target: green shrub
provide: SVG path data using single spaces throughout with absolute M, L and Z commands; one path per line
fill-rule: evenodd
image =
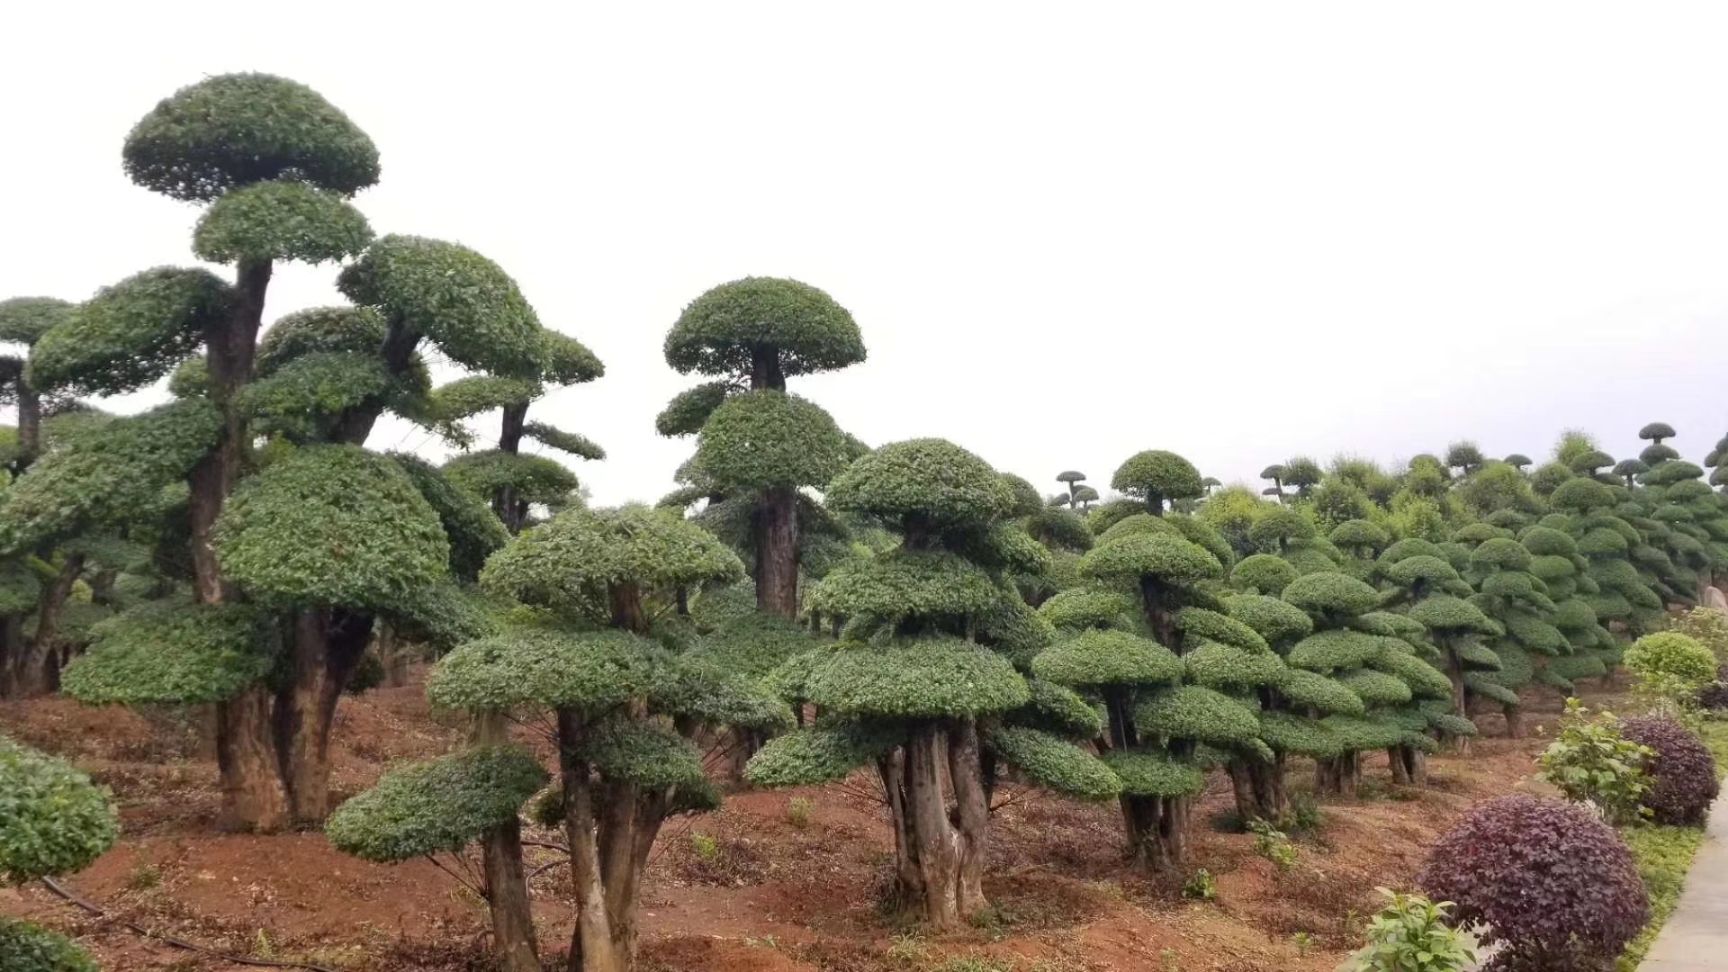
M 99 972 L 98 966 L 75 945 L 63 937 L 25 922 L 0 917 L 0 960 L 4 960 L 5 972 Z
M 1589 718 L 1589 711 L 1575 698 L 1570 698 L 1561 722 L 1558 736 L 1539 758 L 1540 775 L 1571 800 L 1596 804 L 1611 822 L 1624 823 L 1640 818 L 1642 800 L 1650 787 L 1644 766 L 1652 751 L 1623 737 L 1619 721 L 1610 713 L 1605 712 L 1595 719 Z
M 1670 630 L 1693 638 L 1713 653 L 1719 664 L 1728 663 L 1728 614 L 1712 608 L 1696 607 L 1674 619 Z
M 1351 972 L 1463 972 L 1476 960 L 1465 935 L 1447 924 L 1453 905 L 1449 902 L 1433 902 L 1420 895 L 1398 893 L 1379 887 L 1379 892 L 1388 899 L 1387 905 L 1373 918 L 1368 931 L 1368 945 L 1352 956 Z
M 1298 858 L 1298 851 L 1290 841 L 1287 835 L 1265 820 L 1255 819 L 1248 822 L 1248 828 L 1255 838 L 1255 851 L 1261 856 L 1273 862 L 1279 871 L 1286 871 L 1295 864 Z
M 1210 871 L 1204 868 L 1196 870 L 1184 884 L 1182 890 L 1182 896 L 1190 900 L 1207 901 L 1215 900 L 1217 896 L 1217 889 L 1215 880 Z
M 1664 631 L 1644 635 L 1625 652 L 1624 664 L 1637 678 L 1636 692 L 1655 707 L 1666 711 L 1687 710 L 1695 707 L 1700 692 L 1716 680 L 1717 660 L 1711 650 L 1694 638 L 1677 631 Z
M 813 802 L 807 797 L 794 797 L 788 801 L 787 814 L 788 822 L 797 829 L 805 829 L 810 825 L 813 808 Z

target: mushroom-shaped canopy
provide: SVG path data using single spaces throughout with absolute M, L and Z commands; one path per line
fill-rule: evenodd
M 1351 576 L 1336 572 L 1317 572 L 1298 577 L 1287 585 L 1282 592 L 1283 599 L 1317 619 L 1355 616 L 1371 610 L 1378 604 L 1379 596 L 1372 586 Z
M 542 370 L 540 377 L 551 384 L 563 386 L 593 381 L 604 375 L 604 365 L 592 351 L 575 338 L 549 328 L 542 328 L 540 332 Z
M 1331 629 L 1317 632 L 1299 641 L 1286 656 L 1288 664 L 1296 668 L 1318 672 L 1336 672 L 1356 669 L 1377 659 L 1388 650 L 1391 639 L 1347 629 Z
M 0 788 L 6 812 L 0 815 L 0 884 L 21 884 L 48 876 L 75 872 L 89 865 L 112 845 L 117 835 L 116 813 L 104 793 L 87 776 L 70 765 L 0 736 Z
M 319 94 L 302 84 L 266 74 L 221 74 L 186 87 L 164 100 L 134 126 L 122 147 L 125 172 L 139 185 L 181 200 L 210 201 L 237 187 L 286 177 L 302 180 L 345 197 L 376 183 L 380 170 L 377 150 L 369 137 Z
M 34 347 L 28 367 L 28 378 L 36 388 L 99 395 L 118 394 L 136 390 L 164 376 L 201 343 L 207 328 L 224 322 L 231 307 L 232 287 L 207 270 L 159 266 L 102 289 L 41 335 Z
M 489 500 L 505 487 L 515 490 L 517 498 L 531 503 L 560 504 L 579 484 L 577 477 L 557 461 L 544 456 L 513 453 L 502 450 L 485 450 L 455 456 L 441 469 L 452 484 L 478 498 Z
M 1318 463 L 1311 458 L 1298 456 L 1290 459 L 1283 464 L 1284 470 L 1283 482 L 1287 485 L 1303 488 L 1318 484 L 1324 476 L 1324 472 Z
M 539 382 L 532 379 L 484 374 L 475 374 L 458 378 L 433 390 L 430 396 L 431 412 L 440 419 L 453 421 L 477 415 L 491 410 L 529 403 L 544 391 Z
M 994 469 L 976 455 L 942 439 L 916 439 L 887 444 L 856 460 L 832 481 L 824 496 L 832 509 L 925 521 L 938 526 L 954 526 L 986 522 L 1006 514 L 1013 506 L 1013 493 Z
M 387 334 L 387 323 L 377 311 L 369 307 L 332 306 L 311 308 L 284 315 L 265 332 L 258 345 L 257 368 L 260 375 L 267 375 L 293 360 L 313 353 L 340 352 L 376 354 L 381 350 Z
M 1285 667 L 1273 687 L 1288 701 L 1296 706 L 1311 708 L 1323 714 L 1363 715 L 1365 709 L 1362 698 L 1339 681 L 1316 672 L 1294 667 Z
M 1664 439 L 1673 437 L 1677 434 L 1675 430 L 1670 424 L 1663 422 L 1652 422 L 1642 427 L 1638 433 L 1639 439 L 1652 440 L 1659 443 Z
M 1115 772 L 1091 752 L 1048 732 L 1023 726 L 1003 726 L 990 729 L 985 733 L 984 742 L 996 758 L 1016 768 L 1029 780 L 1044 788 L 1082 799 L 1100 800 L 1119 795 L 1123 786 Z
M 49 297 L 19 297 L 0 301 L 0 342 L 32 345 L 46 332 L 69 317 L 75 306 L 69 302 Z
M 1379 561 L 1383 564 L 1391 564 L 1415 556 L 1429 556 L 1445 560 L 1445 553 L 1438 545 L 1418 537 L 1408 537 L 1395 542 L 1380 554 Z
M 1408 588 L 1421 582 L 1437 587 L 1459 580 L 1458 572 L 1448 561 L 1438 557 L 1419 555 L 1409 557 L 1387 566 L 1384 570 L 1385 577 L 1398 586 Z
M 1112 524 L 1096 537 L 1098 543 L 1107 543 L 1122 537 L 1140 534 L 1157 533 L 1180 535 L 1172 520 L 1142 512 L 1128 515 Z
M 1011 473 L 1002 473 L 1001 477 L 1013 494 L 1013 504 L 1007 515 L 1015 518 L 1032 516 L 1041 512 L 1045 507 L 1044 501 L 1034 486 L 1022 477 Z
M 1461 441 L 1450 444 L 1446 450 L 1444 462 L 1448 467 L 1462 467 L 1481 466 L 1485 461 L 1485 456 L 1474 442 L 1466 441 Z
M 1647 466 L 1653 466 L 1666 461 L 1679 458 L 1679 452 L 1672 447 L 1662 443 L 1653 443 L 1641 451 L 1639 458 Z M 1714 465 L 1707 462 L 1706 465 Z
M 1224 605 L 1229 616 L 1247 625 L 1261 635 L 1267 643 L 1275 647 L 1281 643 L 1307 636 L 1313 631 L 1313 622 L 1310 616 L 1299 608 L 1277 597 L 1261 594 L 1239 594 L 1226 599 Z
M 219 198 L 201 217 L 194 232 L 193 251 L 201 260 L 217 263 L 295 261 L 316 264 L 340 260 L 362 252 L 374 236 L 363 214 L 338 194 L 321 190 L 303 181 L 265 181 L 235 189 Z
M 1330 541 L 1335 545 L 1341 547 L 1368 547 L 1378 551 L 1390 543 L 1391 538 L 1385 529 L 1367 520 L 1351 519 L 1341 523 L 1333 529 L 1329 536 Z
M 1409 610 L 1409 616 L 1426 627 L 1431 632 L 1439 634 L 1470 632 L 1485 634 L 1496 634 L 1496 626 L 1473 603 L 1450 595 L 1435 595 L 1416 602 Z
M 1287 585 L 1299 575 L 1297 569 L 1286 560 L 1274 554 L 1251 554 L 1239 562 L 1232 569 L 1229 576 L 1229 584 L 1237 590 L 1275 596 L 1281 593 Z
M 1106 579 L 1135 579 L 1152 577 L 1163 583 L 1182 586 L 1222 576 L 1223 568 L 1214 556 L 1199 546 L 1173 533 L 1142 533 L 1119 538 L 1100 544 L 1082 558 L 1081 571 L 1084 576 Z
M 750 375 L 755 354 L 765 351 L 777 356 L 781 374 L 789 376 L 839 369 L 864 360 L 867 354 L 858 328 L 850 313 L 820 289 L 792 279 L 752 277 L 720 285 L 699 296 L 686 307 L 664 341 L 666 362 L 678 372 L 728 376 Z
M 1274 480 L 1282 480 L 1286 470 L 1282 464 L 1271 464 L 1266 467 L 1260 472 L 1259 477 L 1263 479 Z
M 1216 642 L 1201 642 L 1182 656 L 1189 683 L 1224 691 L 1236 691 L 1270 685 L 1276 682 L 1286 667 L 1277 655 L 1268 652 L 1259 654 Z
M 1703 476 L 1702 468 L 1693 463 L 1682 460 L 1675 460 L 1658 464 L 1645 473 L 1641 481 L 1647 486 L 1669 486 L 1685 480 L 1694 479 Z
M 1534 460 L 1527 456 L 1521 453 L 1513 453 L 1506 456 L 1503 461 L 1521 470 L 1525 467 L 1533 464 Z
M 1167 501 L 1200 497 L 1204 492 L 1200 475 L 1193 465 L 1178 454 L 1163 450 L 1146 450 L 1131 456 L 1117 469 L 1112 478 L 1111 487 L 1123 493 L 1144 500 L 1156 507 Z
M 1084 485 L 1080 485 L 1073 490 L 1073 498 L 1078 502 L 1087 502 L 1096 501 L 1100 498 L 1099 494 L 1094 488 Z
M 1171 758 L 1167 753 L 1151 750 L 1110 750 L 1101 758 L 1120 781 L 1121 792 L 1137 796 L 1178 797 L 1197 793 L 1204 789 L 1205 773 L 1197 766 Z
M 1125 595 L 1110 591 L 1080 587 L 1058 592 L 1039 606 L 1038 613 L 1057 630 L 1075 630 L 1116 627 L 1135 607 L 1132 599 Z
M 1135 714 L 1136 724 L 1142 732 L 1224 746 L 1243 743 L 1258 736 L 1258 718 L 1255 710 L 1222 693 L 1196 685 L 1182 685 L 1162 692 L 1138 708 Z
M 546 366 L 547 344 L 538 318 L 513 279 L 491 260 L 460 244 L 413 236 L 391 235 L 380 238 L 340 274 L 337 287 L 355 303 L 377 308 L 385 317 L 427 337 L 452 360 L 475 369 L 494 373 L 538 377 Z
M 1083 481 L 1088 478 L 1085 474 L 1077 471 L 1070 470 L 1059 473 L 1056 479 L 1056 481 L 1071 485 Z
M 849 458 L 838 426 L 826 411 L 806 399 L 780 391 L 764 389 L 731 396 L 715 409 L 699 432 L 697 461 L 706 473 L 723 486 L 752 490 L 827 485 L 847 464 Z
M 1453 541 L 1460 543 L 1474 545 L 1495 538 L 1508 538 L 1514 535 L 1511 530 L 1482 521 L 1465 525 L 1453 534 Z
M 482 588 L 532 604 L 553 606 L 570 603 L 604 603 L 610 584 L 632 583 L 650 587 L 690 586 L 706 581 L 729 582 L 742 578 L 743 568 L 736 556 L 705 530 L 668 511 L 638 505 L 599 510 L 569 509 L 517 537 L 489 560 L 481 576 Z
M 822 708 L 848 716 L 907 719 L 949 718 L 1003 712 L 1025 704 L 1031 699 L 1026 681 L 1001 654 L 959 638 L 938 637 L 873 643 L 843 642 L 820 659 L 808 676 L 806 685 L 811 701 Z
M 1550 504 L 1558 510 L 1585 511 L 1611 505 L 1615 499 L 1607 486 L 1590 478 L 1580 476 L 1567 480 L 1554 489 L 1550 497 Z
M 441 852 L 455 853 L 486 832 L 515 820 L 522 806 L 547 783 L 547 774 L 533 755 L 517 747 L 481 747 L 389 772 L 375 786 L 339 806 L 325 827 L 326 836 L 338 850 L 374 862 L 395 862 Z
M 1249 528 L 1249 540 L 1262 547 L 1271 546 L 1281 541 L 1312 539 L 1318 534 L 1313 522 L 1299 510 L 1289 507 L 1278 507 L 1264 512 Z
M 1532 557 L 1528 549 L 1518 542 L 1507 538 L 1494 538 L 1481 543 L 1471 554 L 1471 565 L 1478 567 L 1492 567 L 1504 570 L 1521 571 L 1528 570 Z
M 1043 651 L 1033 659 L 1032 670 L 1040 678 L 1064 686 L 1090 688 L 1117 685 L 1141 685 L 1180 681 L 1184 671 L 1183 662 L 1177 655 L 1155 641 L 1125 631 L 1093 629 L 1083 632 Z
M 1572 459 L 1568 464 L 1573 471 L 1583 474 L 1589 473 L 1602 468 L 1612 466 L 1615 461 L 1612 456 L 1600 450 L 1592 449 L 1580 454 Z
M 1622 478 L 1635 477 L 1649 470 L 1649 464 L 1640 459 L 1627 459 L 1619 462 L 1612 469 L 1613 474 Z
M 1540 495 L 1551 495 L 1556 489 L 1574 476 L 1573 471 L 1564 464 L 1556 461 L 1544 464 L 1531 473 L 1530 480 L 1533 491 Z
M 1186 646 L 1193 647 L 1206 642 L 1215 642 L 1260 655 L 1270 654 L 1271 650 L 1265 638 L 1253 627 L 1227 614 L 1204 608 L 1190 606 L 1179 610 L 1174 621 L 1182 634 Z
M 656 431 L 663 436 L 673 437 L 694 434 L 701 429 L 711 415 L 736 389 L 730 381 L 714 381 L 697 385 L 677 394 L 656 417 Z
M 214 530 L 214 546 L 224 573 L 255 598 L 266 603 L 385 608 L 448 575 L 449 544 L 438 515 L 397 463 L 385 456 L 353 446 L 322 445 L 296 449 L 241 483 L 227 502 Z
M 834 567 L 810 592 L 809 603 L 813 609 L 842 616 L 881 619 L 909 617 L 954 617 L 980 614 L 999 603 L 1005 592 L 980 568 L 955 554 L 900 550 L 878 556 L 848 560 Z
M 600 713 L 659 688 L 669 675 L 664 650 L 652 639 L 617 629 L 578 633 L 536 628 L 518 628 L 463 644 L 440 661 L 427 681 L 427 695 L 436 706 L 473 710 L 500 710 L 532 705 L 578 709 L 590 713 Z

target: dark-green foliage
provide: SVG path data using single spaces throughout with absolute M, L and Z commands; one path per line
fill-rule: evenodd
M 522 806 L 547 783 L 548 775 L 532 755 L 517 747 L 482 747 L 389 772 L 372 788 L 343 803 L 325 824 L 325 835 L 338 850 L 372 861 L 395 862 L 442 852 L 455 853 L 485 832 L 516 818 Z
M 359 255 L 374 237 L 365 217 L 338 193 L 324 191 L 308 183 L 291 180 L 258 182 L 226 192 L 201 217 L 194 232 L 193 251 L 201 260 L 215 263 L 260 262 L 283 260 L 317 264 Z
M 112 845 L 117 835 L 117 816 L 105 792 L 94 785 L 86 775 L 64 762 L 0 737 L 0 880 L 17 885 L 43 877 L 75 872 L 89 865 Z
M 749 375 L 757 348 L 776 356 L 783 375 L 792 376 L 842 368 L 864 360 L 866 353 L 858 328 L 851 315 L 822 290 L 792 279 L 748 277 L 712 288 L 688 304 L 666 338 L 664 350 L 667 361 L 677 372 L 727 376 Z
M 206 329 L 223 324 L 231 310 L 232 288 L 213 273 L 200 269 L 158 267 L 132 276 L 98 291 L 90 300 L 78 305 L 66 318 L 43 333 L 34 346 L 27 369 L 28 380 L 37 388 L 83 395 L 111 395 L 137 390 L 165 376 L 203 341 Z
M 90 651 L 74 659 L 63 672 L 62 691 L 86 704 L 165 705 L 203 704 L 226 701 L 267 676 L 276 664 L 279 646 L 273 617 L 249 605 L 234 603 L 210 605 L 188 603 L 176 600 L 148 601 L 93 626 Z
M 697 460 L 706 473 L 725 486 L 748 490 L 825 485 L 847 464 L 849 458 L 839 429 L 827 412 L 808 400 L 776 390 L 759 390 L 731 396 L 714 410 L 700 430 Z

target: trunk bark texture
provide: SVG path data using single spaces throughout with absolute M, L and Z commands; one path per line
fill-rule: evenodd
M 797 491 L 789 486 L 765 491 L 760 498 L 753 524 L 755 535 L 755 572 L 758 606 L 761 611 L 794 620 L 798 613 L 798 548 Z
M 482 835 L 481 843 L 485 895 L 492 924 L 495 952 L 502 972 L 541 972 L 531 906 L 523 864 L 519 819 L 513 818 L 504 825 Z M 474 745 L 489 746 L 503 745 L 509 741 L 502 713 L 486 712 L 476 716 L 472 737 Z
M 320 824 L 329 813 L 329 738 L 338 702 L 363 653 L 371 632 L 372 616 L 322 608 L 300 610 L 294 617 L 291 638 L 290 677 L 277 694 L 274 721 L 280 770 L 294 822 L 304 824 Z
M 220 823 L 224 829 L 268 833 L 282 830 L 288 823 L 287 801 L 280 781 L 275 750 L 272 744 L 269 689 L 256 684 L 229 701 L 216 705 L 216 747 L 223 801 Z
M 41 589 L 38 600 L 36 633 L 17 655 L 12 681 L 12 695 L 26 697 L 49 693 L 57 686 L 61 655 L 56 649 L 59 619 L 86 562 L 85 554 L 71 553 L 66 555 L 54 578 Z

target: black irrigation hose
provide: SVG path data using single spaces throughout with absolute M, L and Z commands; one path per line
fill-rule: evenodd
M 174 937 L 151 931 L 130 921 L 118 920 L 119 924 L 137 934 L 158 941 L 174 948 L 211 956 L 229 963 L 257 967 L 308 970 L 306 972 L 339 972 L 329 967 L 309 963 L 243 958 L 230 955 Z M 40 883 L 57 896 L 92 915 L 102 918 L 110 918 L 109 912 L 85 899 L 50 878 L 43 877 Z

